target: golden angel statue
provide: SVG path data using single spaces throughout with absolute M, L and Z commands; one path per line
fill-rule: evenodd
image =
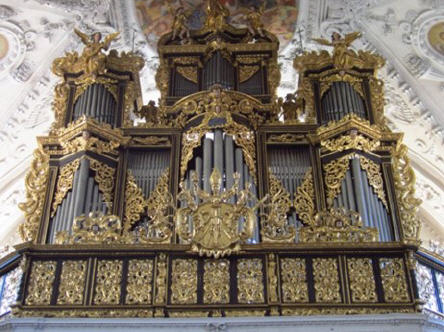
M 102 50 L 107 50 L 111 42 L 116 39 L 120 32 L 117 32 L 107 35 L 103 41 L 101 41 L 103 35 L 99 32 L 96 32 L 89 36 L 74 28 L 75 33 L 79 36 L 81 40 L 85 45 L 85 47 L 79 59 L 85 63 L 84 74 L 87 75 L 91 75 L 95 77 L 100 74 L 104 74 L 106 72 L 105 63 L 106 56 L 102 52 Z
M 168 7 L 170 12 L 174 18 L 172 28 L 172 35 L 171 40 L 175 40 L 177 36 L 181 40 L 190 40 L 190 30 L 187 25 L 188 19 L 191 14 L 190 10 L 186 10 L 182 1 L 180 1 L 180 6 L 176 9 L 172 8 L 168 2 Z
M 333 46 L 333 57 L 334 65 L 338 68 L 348 68 L 350 65 L 350 59 L 357 57 L 356 53 L 352 50 L 349 49 L 349 47 L 353 41 L 360 37 L 362 35 L 358 32 L 354 32 L 347 34 L 342 39 L 340 34 L 335 31 L 332 35 L 332 40 L 331 42 L 325 39 L 321 38 L 312 39 L 322 45 Z
M 230 13 L 228 9 L 222 4 L 217 0 L 208 0 L 206 8 L 206 12 L 207 16 L 205 21 L 204 28 L 209 30 L 218 31 L 222 29 L 226 24 L 226 20 Z
M 249 32 L 252 36 L 254 36 L 258 35 L 263 38 L 265 37 L 265 33 L 264 26 L 261 20 L 262 17 L 265 11 L 265 0 L 259 8 L 257 8 L 254 6 L 250 6 L 247 12 L 243 15 L 246 20 L 247 24 L 247 28 Z

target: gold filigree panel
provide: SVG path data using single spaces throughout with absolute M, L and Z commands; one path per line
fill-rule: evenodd
M 94 304 L 119 304 L 120 300 L 121 289 L 122 267 L 122 260 L 99 260 L 97 266 L 96 282 L 95 289 L 94 300 Z
M 324 164 L 323 165 L 325 186 L 326 186 L 327 203 L 330 208 L 333 204 L 333 200 L 339 193 L 341 189 L 341 184 L 346 175 L 346 173 L 349 168 L 349 154 Z
M 297 189 L 294 201 L 294 206 L 300 220 L 304 222 L 307 225 L 314 225 L 315 207 L 315 195 L 313 179 L 312 169 L 313 168 L 309 167 L 305 175 L 302 183 Z
M 229 272 L 230 262 L 225 259 L 219 259 L 217 260 L 205 260 L 204 267 L 204 276 L 203 280 L 204 294 L 204 303 L 212 304 L 219 303 L 229 303 L 230 299 L 230 276 Z
M 338 303 L 342 302 L 340 290 L 339 276 L 338 271 L 338 263 L 336 258 L 313 258 L 313 270 L 314 280 L 315 296 L 316 302 L 333 303 Z
M 348 272 L 351 295 L 352 302 L 356 303 L 377 302 L 377 298 L 375 282 L 371 258 L 347 258 L 347 264 Z
M 104 201 L 107 205 L 109 210 L 111 210 L 113 201 L 114 181 L 115 169 L 109 166 L 94 159 L 90 159 L 90 168 L 95 171 L 95 175 L 94 180 L 99 184 L 99 189 L 103 195 Z
M 261 259 L 239 259 L 237 263 L 238 301 L 240 303 L 263 303 L 264 301 L 263 271 L 263 264 Z
M 292 203 L 290 199 L 290 195 L 279 180 L 273 174 L 271 170 L 269 170 L 269 179 L 270 183 L 269 196 L 269 203 L 265 204 L 268 213 L 262 215 L 261 221 L 262 225 L 261 234 L 264 242 L 293 242 L 296 232 L 294 226 L 290 225 L 287 215 L 291 207 Z
M 80 159 L 77 159 L 67 164 L 60 168 L 60 172 L 58 176 L 55 194 L 53 203 L 51 216 L 54 217 L 56 211 L 59 204 L 61 204 L 68 191 L 72 189 L 74 176 L 80 165 Z
M 193 304 L 197 302 L 197 261 L 192 259 L 176 259 L 172 261 L 171 294 L 171 304 Z
M 365 157 L 360 156 L 360 162 L 361 168 L 367 172 L 368 180 L 369 184 L 373 189 L 375 193 L 387 209 L 388 209 L 384 188 L 384 185 L 382 176 L 381 165 Z
M 59 292 L 57 300 L 57 304 L 82 304 L 83 302 L 87 264 L 87 260 L 69 260 L 67 261 L 63 261 L 61 274 L 60 281 Z
M 406 275 L 404 263 L 402 258 L 380 258 L 379 261 L 381 272 L 381 277 L 384 293 L 384 298 L 386 302 L 409 302 L 410 298 L 407 285 Z
M 31 265 L 31 269 L 28 287 L 27 291 L 27 295 L 25 303 L 28 305 L 50 305 L 51 299 L 55 277 L 55 274 L 57 262 L 55 261 L 33 261 Z
M 125 304 L 150 304 L 152 300 L 152 292 L 153 270 L 153 261 L 145 259 L 133 259 L 128 261 L 128 270 L 126 291 L 126 295 Z
M 166 301 L 167 274 L 167 256 L 162 253 L 157 257 L 156 269 L 155 290 L 155 304 L 164 304 Z
M 285 303 L 302 303 L 308 302 L 308 290 L 306 274 L 306 260 L 302 258 L 282 258 L 280 261 L 281 266 L 282 300 Z

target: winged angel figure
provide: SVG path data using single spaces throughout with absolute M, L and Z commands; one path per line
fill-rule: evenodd
M 171 40 L 175 40 L 177 36 L 181 40 L 186 41 L 190 39 L 190 30 L 187 23 L 189 18 L 193 11 L 190 9 L 186 10 L 184 5 L 182 1 L 180 1 L 180 5 L 176 10 L 168 3 L 167 3 L 169 10 L 171 14 L 174 18 L 172 28 L 172 35 Z
M 333 57 L 334 65 L 338 68 L 346 68 L 350 67 L 350 60 L 357 57 L 355 52 L 349 49 L 349 47 L 353 41 L 360 37 L 362 35 L 358 32 L 354 32 L 347 34 L 342 39 L 340 34 L 335 31 L 332 35 L 332 40 L 330 41 L 322 38 L 318 38 L 312 39 L 321 45 L 332 46 L 333 48 Z
M 105 63 L 106 56 L 102 52 L 102 50 L 107 50 L 111 42 L 119 36 L 119 32 L 112 33 L 106 36 L 102 42 L 102 35 L 100 32 L 96 32 L 89 36 L 74 28 L 75 33 L 79 36 L 81 40 L 85 45 L 85 47 L 79 59 L 84 62 L 85 66 L 84 71 L 86 75 L 91 75 L 95 77 L 99 74 L 103 74 L 106 72 Z
M 243 14 L 242 19 L 246 22 L 247 28 L 249 32 L 253 37 L 258 35 L 263 38 L 265 37 L 265 31 L 264 26 L 262 22 L 262 18 L 264 14 L 265 10 L 265 0 L 259 8 L 253 5 L 248 8 L 242 8 L 240 12 Z

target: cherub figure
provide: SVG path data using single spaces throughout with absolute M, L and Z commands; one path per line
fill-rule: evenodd
M 172 8 L 170 4 L 168 5 L 170 12 L 174 17 L 172 28 L 172 35 L 171 40 L 175 40 L 177 36 L 181 41 L 186 41 L 190 39 L 190 30 L 187 24 L 188 20 L 191 13 L 185 9 L 184 5 L 182 1 L 180 1 L 180 6 L 176 9 Z
M 244 16 L 245 19 L 247 23 L 247 28 L 249 32 L 253 37 L 258 35 L 263 38 L 265 37 L 265 33 L 264 26 L 261 20 L 262 17 L 265 11 L 265 0 L 259 8 L 257 8 L 254 6 L 250 6 L 248 11 Z
M 318 38 L 312 39 L 322 45 L 333 46 L 333 57 L 334 65 L 338 68 L 348 68 L 350 64 L 350 59 L 357 57 L 353 50 L 348 49 L 352 42 L 362 35 L 358 32 L 354 32 L 347 34 L 342 39 L 340 34 L 335 31 L 332 35 L 332 42 L 322 38 Z
M 221 30 L 226 23 L 227 18 L 230 14 L 229 10 L 222 4 L 221 4 L 219 0 L 207 0 L 206 12 L 207 16 L 205 21 L 204 28 L 215 31 Z
M 141 117 L 145 118 L 146 122 L 149 123 L 154 124 L 158 124 L 159 122 L 159 108 L 155 105 L 155 101 L 151 100 L 150 100 L 147 105 L 142 107 L 139 113 Z
M 281 108 L 284 117 L 284 121 L 287 122 L 295 121 L 299 121 L 301 116 L 303 112 L 302 101 L 299 97 L 298 99 L 295 94 L 290 93 L 285 96 L 285 102 L 281 96 L 278 100 L 278 105 L 280 110 Z
M 105 63 L 106 56 L 102 52 L 102 50 L 107 50 L 112 40 L 116 39 L 120 32 L 113 33 L 106 36 L 103 42 L 101 40 L 103 35 L 99 32 L 96 32 L 89 36 L 74 28 L 75 33 L 79 36 L 83 43 L 86 45 L 80 57 L 80 60 L 84 61 L 85 65 L 84 71 L 85 75 L 90 75 L 94 77 L 100 74 L 104 74 L 106 72 Z

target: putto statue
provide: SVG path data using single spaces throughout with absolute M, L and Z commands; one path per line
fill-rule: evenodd
M 180 6 L 176 9 L 172 8 L 170 4 L 168 4 L 169 10 L 171 14 L 172 14 L 174 18 L 172 28 L 172 35 L 171 40 L 175 40 L 177 36 L 181 40 L 185 41 L 189 40 L 190 36 L 190 31 L 187 22 L 190 14 L 189 10 L 186 10 L 182 1 L 180 1 Z
M 81 40 L 85 45 L 85 47 L 80 57 L 80 61 L 84 61 L 85 65 L 84 73 L 87 75 L 96 76 L 100 74 L 104 74 L 106 72 L 105 65 L 105 60 L 106 56 L 102 52 L 102 50 L 107 50 L 111 42 L 119 36 L 119 32 L 112 33 L 106 36 L 102 42 L 102 35 L 100 32 L 96 32 L 89 36 L 76 29 L 75 28 L 75 33 L 79 36 Z
M 261 20 L 262 15 L 263 16 L 265 9 L 265 2 L 263 2 L 263 3 L 258 9 L 254 6 L 250 6 L 249 11 L 245 14 L 244 18 L 246 19 L 247 23 L 247 28 L 249 32 L 253 37 L 258 35 L 263 38 L 265 37 L 265 33 L 264 26 Z
M 206 13 L 207 15 L 204 27 L 206 29 L 218 31 L 222 29 L 226 25 L 226 21 L 230 14 L 229 10 L 217 0 L 208 0 L 206 8 Z

